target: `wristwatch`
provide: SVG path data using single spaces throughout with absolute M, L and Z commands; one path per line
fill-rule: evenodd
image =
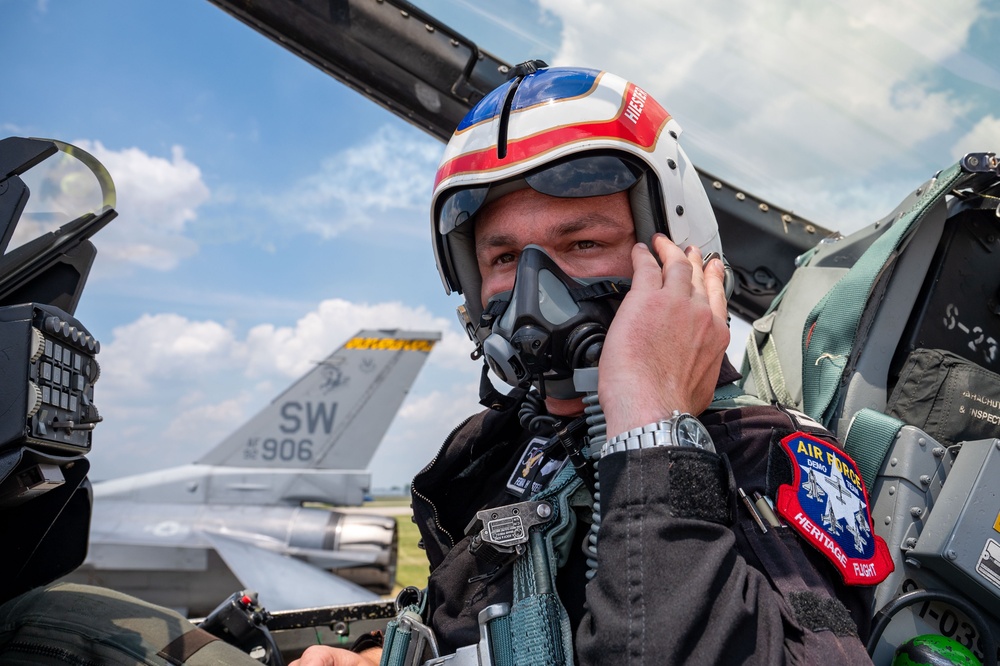
M 693 415 L 675 410 L 669 419 L 656 422 L 616 435 L 604 443 L 601 452 L 602 457 L 612 453 L 634 449 L 641 449 L 666 446 L 689 447 L 715 452 L 714 444 L 705 426 Z

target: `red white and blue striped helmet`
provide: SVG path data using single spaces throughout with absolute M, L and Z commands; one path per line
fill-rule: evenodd
M 516 77 L 489 93 L 464 117 L 448 144 L 436 176 L 432 205 L 432 229 L 436 261 L 447 293 L 454 291 L 464 294 L 470 320 L 477 323 L 482 310 L 480 295 L 481 280 L 475 254 L 473 225 L 476 212 L 486 203 L 516 189 L 529 186 L 545 194 L 567 197 L 597 196 L 628 190 L 638 240 L 650 244 L 653 233 L 664 232 L 679 246 L 698 245 L 704 254 L 722 251 L 716 219 L 697 172 L 677 142 L 682 129 L 670 115 L 640 87 L 613 74 L 589 69 L 552 67 Z

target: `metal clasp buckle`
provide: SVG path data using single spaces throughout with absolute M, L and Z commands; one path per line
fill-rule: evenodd
M 969 153 L 964 156 L 961 161 L 962 169 L 968 173 L 994 173 L 1000 176 L 1000 162 L 995 153 Z
M 436 658 L 424 662 L 423 666 L 492 666 L 494 662 L 493 645 L 490 626 L 490 622 L 498 618 L 504 617 L 510 613 L 510 605 L 506 603 L 497 603 L 484 608 L 478 615 L 478 621 L 480 637 L 478 643 L 458 648 L 454 654 Z

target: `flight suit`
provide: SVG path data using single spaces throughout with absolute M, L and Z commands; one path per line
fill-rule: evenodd
M 797 430 L 835 443 L 830 433 L 775 406 L 753 406 L 701 414 L 720 455 L 694 449 L 660 448 L 615 453 L 600 460 L 601 512 L 596 578 L 588 583 L 582 547 L 589 517 L 581 510 L 575 546 L 557 576 L 557 590 L 574 628 L 577 663 L 822 663 L 871 664 L 863 645 L 869 629 L 871 587 L 846 586 L 825 557 L 787 525 L 762 529 L 736 500 L 736 488 L 773 497 L 778 486 L 792 482 L 790 462 L 778 442 Z M 444 655 L 479 639 L 476 618 L 484 606 L 513 600 L 511 568 L 471 555 L 466 527 L 478 509 L 517 501 L 503 492 L 505 482 L 530 436 L 518 424 L 516 406 L 500 411 L 488 410 L 471 418 L 451 434 L 437 456 L 413 481 L 413 508 L 432 571 L 428 583 L 428 616 Z M 726 361 L 718 385 L 731 383 L 739 375 Z

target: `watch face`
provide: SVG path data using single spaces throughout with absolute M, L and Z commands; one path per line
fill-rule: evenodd
M 696 418 L 690 415 L 685 414 L 680 416 L 676 423 L 675 430 L 677 443 L 682 446 L 690 446 L 713 451 L 715 450 L 713 441 L 702 423 Z

